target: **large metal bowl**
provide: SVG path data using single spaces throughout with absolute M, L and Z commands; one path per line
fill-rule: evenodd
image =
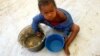
M 18 38 L 18 42 L 24 47 L 31 51 L 35 51 L 35 52 L 39 51 L 43 48 L 45 43 L 44 44 L 45 39 L 44 35 L 42 30 L 41 29 L 42 36 L 40 37 L 35 36 L 34 31 L 31 26 L 30 24 L 29 26 L 27 26 L 23 29 L 22 30 L 19 34 Z

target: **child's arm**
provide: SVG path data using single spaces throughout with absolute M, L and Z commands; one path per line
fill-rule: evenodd
M 38 15 L 33 18 L 32 27 L 33 30 L 36 35 L 40 35 L 40 32 L 39 25 L 42 21 L 42 16 L 40 14 Z

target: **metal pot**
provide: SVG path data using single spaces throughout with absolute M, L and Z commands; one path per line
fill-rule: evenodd
M 39 43 L 34 45 L 35 46 L 30 47 L 26 45 L 26 42 L 28 39 L 29 38 L 32 36 L 35 40 L 39 40 L 34 37 L 36 37 L 34 33 L 34 31 L 31 26 L 30 24 L 29 26 L 27 26 L 23 29 L 22 30 L 19 34 L 18 38 L 18 42 L 24 47 L 31 51 L 32 51 L 36 52 L 41 50 L 44 46 L 45 42 L 44 44 L 45 39 L 44 34 L 42 30 L 40 31 L 43 33 L 41 37 L 39 38 L 41 38 Z

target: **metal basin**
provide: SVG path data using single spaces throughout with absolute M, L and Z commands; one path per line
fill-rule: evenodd
M 42 30 L 41 29 L 42 36 L 38 37 L 39 36 L 35 36 L 34 31 L 31 26 L 30 24 L 29 26 L 27 26 L 23 29 L 22 30 L 19 34 L 18 38 L 18 42 L 24 47 L 31 51 L 32 51 L 36 52 L 41 50 L 44 46 L 45 42 L 44 44 L 45 39 L 44 35 Z

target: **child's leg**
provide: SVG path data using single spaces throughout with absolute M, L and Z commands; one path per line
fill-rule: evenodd
M 68 48 L 69 46 L 75 38 L 80 29 L 78 25 L 74 24 L 73 25 L 71 29 L 71 33 L 69 37 L 67 37 L 69 38 L 65 40 L 65 45 L 64 49 L 66 54 L 69 55 L 70 55 L 69 49 Z

